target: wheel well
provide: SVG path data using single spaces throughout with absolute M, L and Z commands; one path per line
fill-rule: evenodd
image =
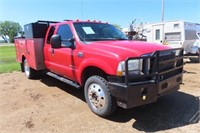
M 25 59 L 26 59 L 24 55 L 22 57 L 22 63 L 20 63 L 21 67 L 21 71 L 24 72 L 24 65 L 23 64 Z
M 25 59 L 26 59 L 24 55 L 22 57 L 22 63 L 23 63 Z
M 82 87 L 83 86 L 84 86 L 87 79 L 92 76 L 95 75 L 101 76 L 102 77 L 107 80 L 107 74 L 102 70 L 96 67 L 88 67 L 85 69 L 84 70 L 81 76 Z

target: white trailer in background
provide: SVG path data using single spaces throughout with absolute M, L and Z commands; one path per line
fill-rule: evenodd
M 160 43 L 161 44 L 168 45 L 174 48 L 183 47 L 184 49 L 184 54 L 190 56 L 198 56 L 198 60 L 200 63 L 200 24 L 196 23 L 192 23 L 183 21 L 171 21 L 169 22 L 153 23 L 149 24 L 145 24 L 143 27 L 143 35 L 145 35 L 148 42 Z

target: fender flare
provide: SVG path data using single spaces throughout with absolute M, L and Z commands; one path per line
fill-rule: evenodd
M 78 76 L 77 74 L 79 84 L 83 83 L 82 82 L 82 79 L 81 78 L 83 73 L 86 68 L 91 67 L 95 67 L 100 69 L 106 73 L 106 74 L 110 75 L 114 75 L 117 73 L 113 70 L 115 70 L 115 68 L 112 68 L 111 65 L 104 61 L 100 59 L 92 58 L 89 59 L 84 61 L 80 64 L 79 69 Z M 102 63 L 99 63 L 100 62 Z

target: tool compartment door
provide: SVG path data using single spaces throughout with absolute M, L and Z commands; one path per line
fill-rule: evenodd
M 45 69 L 44 60 L 43 50 L 44 40 L 43 38 L 38 38 L 34 39 L 27 39 L 26 41 L 27 57 L 26 56 L 29 65 L 30 67 L 36 70 L 41 70 Z

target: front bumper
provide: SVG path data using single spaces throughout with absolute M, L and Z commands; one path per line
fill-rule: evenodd
M 121 77 L 113 76 L 108 76 L 109 83 L 110 87 L 110 91 L 113 97 L 114 96 L 117 100 L 118 106 L 125 108 L 130 108 L 150 103 L 154 102 L 162 95 L 173 92 L 178 90 L 182 82 L 183 64 L 183 49 L 179 48 L 177 49 L 172 49 L 161 51 L 155 51 L 153 54 L 146 56 L 139 57 L 129 58 L 125 61 L 125 75 Z M 143 60 L 143 62 L 141 74 L 137 75 L 131 74 L 128 70 L 128 61 L 133 60 L 135 59 L 139 59 Z
M 136 85 L 126 85 L 122 83 L 114 83 L 110 82 L 109 84 L 111 93 L 117 100 L 118 107 L 119 106 L 123 108 L 132 108 L 138 106 L 143 105 L 154 102 L 158 99 L 158 97 L 162 96 L 162 95 L 177 91 L 180 87 L 179 87 L 182 81 L 182 74 L 178 74 L 180 75 L 177 75 L 157 83 L 152 80 L 153 81 L 148 81 L 139 83 Z M 113 77 L 110 77 L 111 81 L 112 80 L 111 78 Z

